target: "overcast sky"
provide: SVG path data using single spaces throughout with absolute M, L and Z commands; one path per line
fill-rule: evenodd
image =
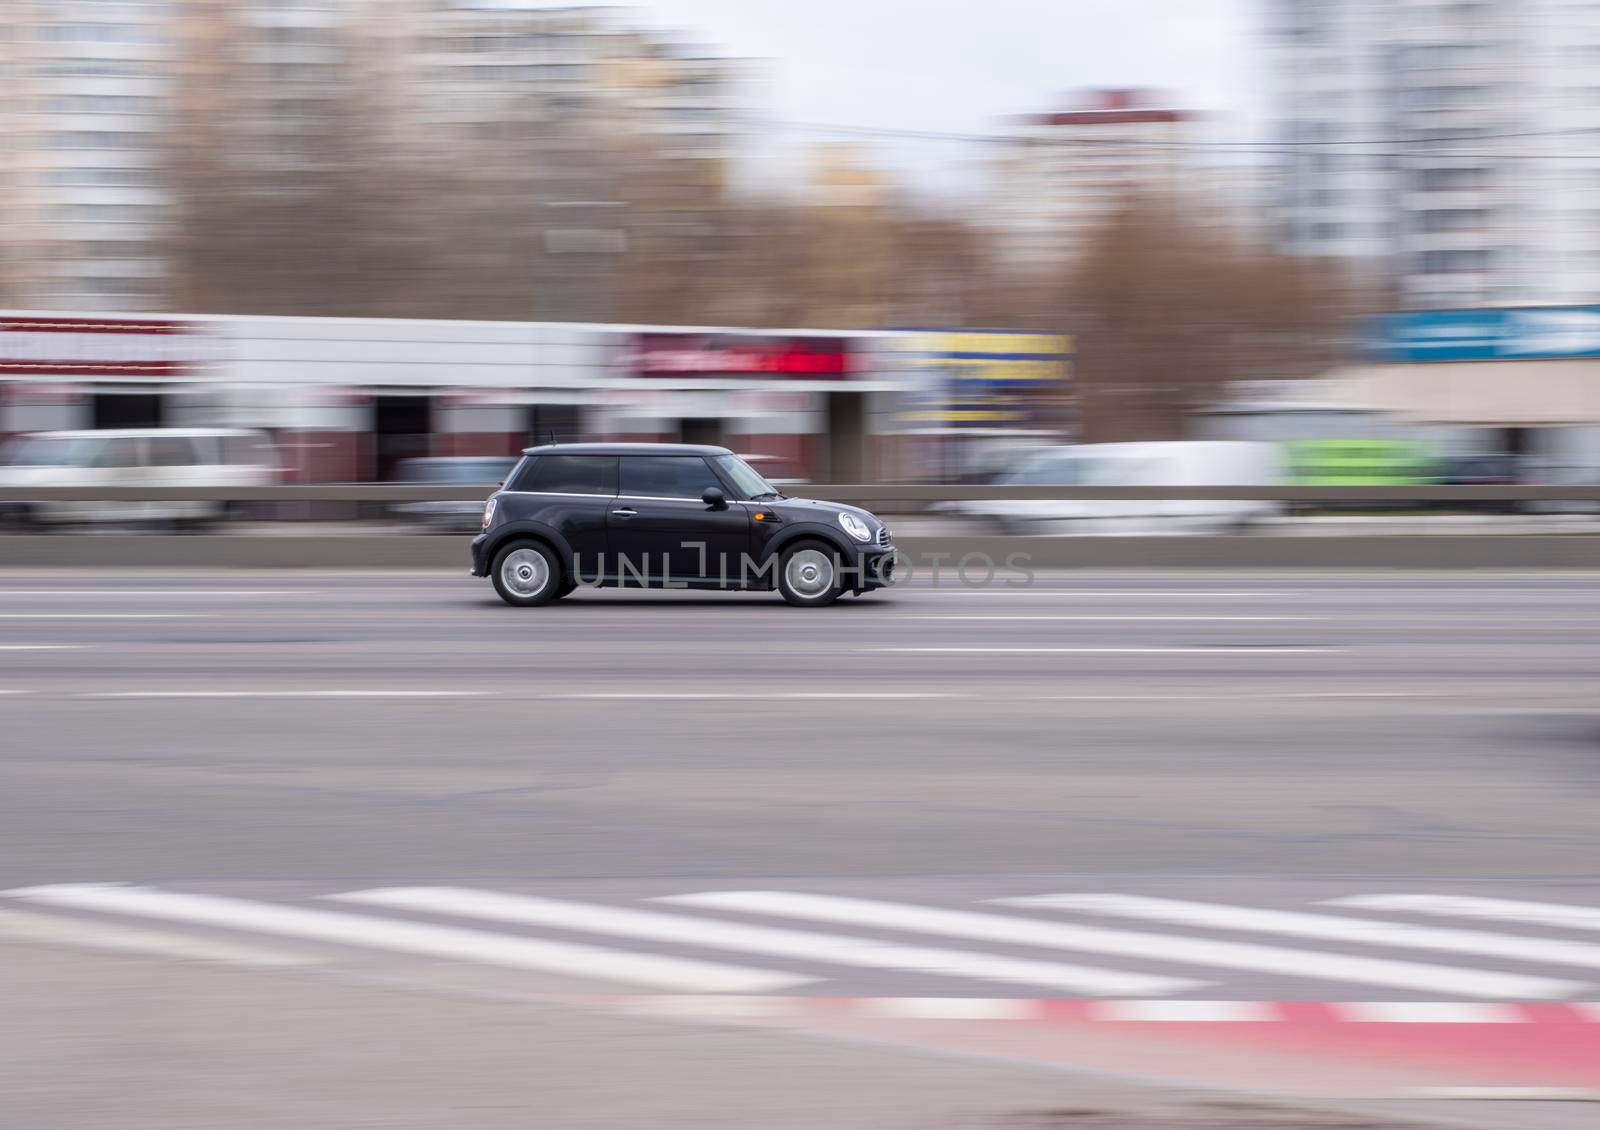
M 1173 90 L 1175 102 L 1213 113 L 1209 135 L 1245 140 L 1262 134 L 1256 0 L 639 0 L 629 5 L 653 24 L 678 29 L 722 52 L 760 58 L 757 110 L 798 121 L 897 129 L 981 132 L 1004 128 L 1004 116 L 1045 110 L 1080 87 L 1153 86 Z M 910 174 L 942 179 L 969 154 L 968 146 L 910 142 L 891 145 L 887 160 Z M 807 142 L 813 135 L 793 134 L 783 140 Z

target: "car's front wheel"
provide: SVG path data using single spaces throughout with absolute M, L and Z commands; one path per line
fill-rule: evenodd
M 807 541 L 799 543 L 786 549 L 781 556 L 778 578 L 779 591 L 790 605 L 805 607 L 821 607 L 832 603 L 841 595 L 840 571 L 837 551 L 824 543 Z
M 553 551 L 541 543 L 530 541 L 516 541 L 502 548 L 495 557 L 491 575 L 496 591 L 506 603 L 520 607 L 531 607 L 546 604 L 560 595 L 563 586 L 561 565 Z

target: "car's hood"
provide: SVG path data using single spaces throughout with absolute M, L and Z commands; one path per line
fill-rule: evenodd
M 787 520 L 833 523 L 837 514 L 843 512 L 853 514 L 861 518 L 874 528 L 886 524 L 870 511 L 860 507 L 824 500 L 790 497 L 769 504 L 772 510 Z

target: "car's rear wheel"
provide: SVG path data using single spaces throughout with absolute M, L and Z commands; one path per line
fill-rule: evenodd
M 837 551 L 823 543 L 807 541 L 799 543 L 786 549 L 781 556 L 778 580 L 779 591 L 789 604 L 802 607 L 820 607 L 833 603 L 841 593 L 840 574 Z
M 520 607 L 533 607 L 548 603 L 560 595 L 563 586 L 560 562 L 549 547 L 534 541 L 516 541 L 502 548 L 495 557 L 491 575 L 496 591 L 506 603 Z

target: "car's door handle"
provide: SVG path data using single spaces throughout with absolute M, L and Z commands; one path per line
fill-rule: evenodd
M 630 508 L 621 508 L 611 512 L 613 516 L 624 518 L 630 518 L 636 516 L 637 510 Z

